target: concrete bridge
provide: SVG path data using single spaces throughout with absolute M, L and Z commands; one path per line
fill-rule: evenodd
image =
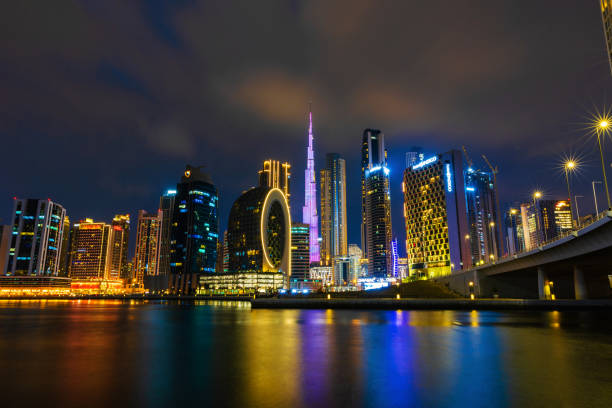
M 611 297 L 612 268 L 612 211 L 607 211 L 599 216 L 596 221 L 552 242 L 547 243 L 535 249 L 510 256 L 491 263 L 454 273 L 449 276 L 435 279 L 447 285 L 452 289 L 467 296 L 473 293 L 477 297 L 524 298 L 555 299 L 591 299 Z

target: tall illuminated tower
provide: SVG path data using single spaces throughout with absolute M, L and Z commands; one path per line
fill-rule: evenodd
M 318 228 L 317 199 L 315 172 L 313 145 L 312 118 L 312 113 L 310 110 L 309 115 L 309 125 L 308 129 L 309 143 L 307 153 L 307 167 L 305 171 L 305 204 L 303 208 L 303 224 L 309 224 L 310 232 L 310 263 L 318 263 L 320 260 L 320 255 L 318 237 L 319 237 Z
M 334 257 L 341 256 L 345 256 L 348 254 L 347 231 L 346 200 L 346 166 L 345 161 L 338 153 L 330 153 L 326 155 L 326 168 L 321 171 L 321 234 L 322 238 L 321 247 L 321 263 L 325 265 L 332 265 Z
M 376 129 L 365 129 L 362 138 L 362 242 L 368 262 L 368 275 L 375 277 L 388 277 L 392 271 L 392 259 L 391 244 L 392 238 L 389 175 L 390 171 L 387 166 L 387 152 L 385 148 L 383 132 Z

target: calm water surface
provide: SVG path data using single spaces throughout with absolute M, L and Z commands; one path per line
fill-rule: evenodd
M 101 301 L 0 301 L 0 385 L 2 406 L 83 407 L 140 405 L 150 407 L 191 406 L 350 407 L 402 406 L 513 407 L 612 407 L 612 319 L 609 313 L 559 312 L 520 312 L 251 310 L 248 303 L 201 302 L 181 304 L 177 303 Z

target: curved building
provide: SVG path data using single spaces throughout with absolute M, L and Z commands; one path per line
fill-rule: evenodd
M 229 273 L 247 272 L 268 273 L 283 273 L 288 279 L 291 268 L 291 221 L 287 199 L 281 190 L 276 188 L 257 187 L 249 190 L 241 195 L 234 203 L 230 212 L 228 228 Z

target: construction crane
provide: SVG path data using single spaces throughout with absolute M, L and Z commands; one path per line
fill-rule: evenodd
M 468 154 L 465 146 L 462 146 L 462 148 L 466 161 L 467 162 L 469 167 L 471 168 L 473 167 L 473 163 Z
M 492 165 L 485 155 L 483 153 L 482 157 L 490 169 L 493 175 L 493 181 L 496 201 L 497 219 L 497 223 L 498 247 L 498 252 L 501 252 L 502 239 L 501 216 L 497 183 L 496 177 L 499 172 L 498 166 L 493 167 Z M 501 253 L 498 253 L 498 259 L 501 255 Z

